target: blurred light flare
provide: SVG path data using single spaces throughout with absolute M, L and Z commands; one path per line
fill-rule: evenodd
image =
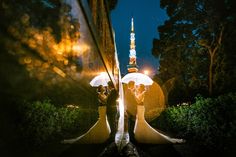
M 66 75 L 61 69 L 55 66 L 53 67 L 53 71 L 59 75 L 64 78 Z
M 25 57 L 24 60 L 25 65 L 26 64 L 30 64 L 32 61 L 31 57 Z
M 142 72 L 146 75 L 149 75 L 149 70 L 145 70 Z

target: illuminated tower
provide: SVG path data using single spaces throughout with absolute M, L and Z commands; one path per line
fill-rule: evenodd
M 127 68 L 129 73 L 136 72 L 138 71 L 138 67 L 136 63 L 136 56 L 135 43 L 135 39 L 134 26 L 133 17 L 131 20 L 131 26 L 130 41 L 130 50 L 129 59 L 130 57 L 129 61 L 129 65 L 127 65 Z

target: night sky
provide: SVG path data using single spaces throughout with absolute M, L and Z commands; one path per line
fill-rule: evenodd
M 139 67 L 139 72 L 142 72 L 143 70 L 147 70 L 151 71 L 152 76 L 157 70 L 159 64 L 157 59 L 153 56 L 151 51 L 153 38 L 158 38 L 159 36 L 157 29 L 158 25 L 162 25 L 168 17 L 165 10 L 161 9 L 159 0 L 118 0 L 118 4 L 111 14 L 111 19 L 113 27 L 115 31 L 115 36 L 118 55 L 120 63 L 121 73 L 126 75 L 127 69 L 126 67 L 129 61 L 129 48 L 130 40 L 131 18 L 133 15 L 134 19 L 134 27 L 135 33 L 136 43 L 137 63 Z

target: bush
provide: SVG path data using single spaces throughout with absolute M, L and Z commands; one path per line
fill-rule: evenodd
M 19 111 L 20 115 L 20 120 L 18 125 L 21 132 L 24 138 L 28 144 L 36 146 L 44 145 L 50 143 L 59 141 L 76 133 L 81 134 L 92 125 L 92 124 L 97 118 L 96 110 L 84 110 L 76 107 L 72 108 L 64 107 L 56 107 L 52 104 L 51 104 L 49 100 L 43 101 L 38 101 L 31 103 L 26 103 L 21 107 Z M 83 119 L 88 116 L 87 120 Z
M 96 121 L 98 117 L 98 114 L 96 109 L 94 110 L 90 109 L 70 108 L 65 107 L 63 108 L 58 109 L 59 119 L 57 124 L 60 128 L 60 131 L 58 132 L 61 138 L 66 138 L 73 137 L 73 136 L 81 134 L 88 130 Z
M 196 101 L 193 105 L 184 104 L 174 107 L 167 108 L 164 112 L 162 112 L 159 118 L 155 122 L 154 120 L 155 125 L 158 125 L 160 129 L 170 132 L 175 133 L 179 137 L 185 138 L 190 142 L 206 145 L 219 147 L 225 145 L 229 144 L 229 141 L 234 142 L 236 135 L 236 93 L 231 93 L 229 94 L 220 96 L 216 98 L 208 98 L 196 97 Z
M 25 104 L 24 108 L 21 111 L 21 120 L 19 123 L 20 128 L 22 132 L 24 138 L 31 144 L 40 144 L 52 138 L 52 134 L 57 131 L 56 124 L 56 119 L 58 119 L 57 109 L 48 101 L 40 102 L 38 101 L 31 104 Z

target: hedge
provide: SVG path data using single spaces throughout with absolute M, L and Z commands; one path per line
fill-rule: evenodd
M 38 146 L 45 145 L 54 142 L 58 142 L 63 139 L 80 135 L 90 128 L 89 127 L 93 125 L 97 119 L 98 116 L 97 109 L 82 109 L 74 105 L 70 105 L 62 107 L 55 107 L 48 99 L 43 101 L 36 101 L 32 103 L 26 103 L 19 108 L 20 118 L 18 125 L 20 131 L 25 142 L 31 145 Z
M 172 107 L 167 108 L 166 110 L 162 112 L 160 116 L 152 123 L 160 129 L 174 134 L 178 137 L 185 138 L 187 141 L 199 144 L 217 147 L 225 146 L 234 143 L 235 145 L 236 133 L 236 93 L 231 93 L 223 95 L 216 98 L 204 98 L 200 96 L 196 97 L 196 100 L 194 104 L 189 104 L 185 103 Z

